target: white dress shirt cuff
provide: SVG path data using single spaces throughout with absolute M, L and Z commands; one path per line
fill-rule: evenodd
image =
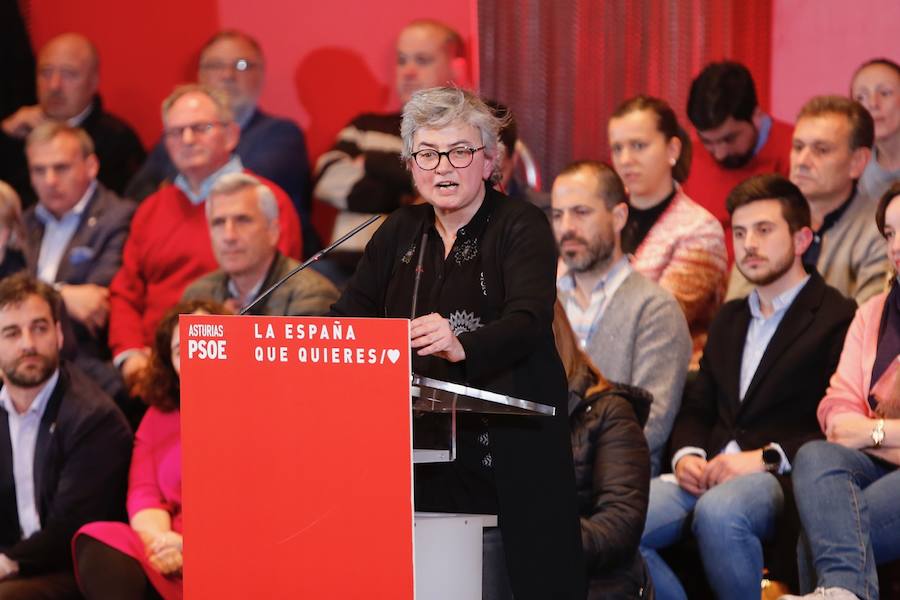
M 674 474 L 677 463 L 680 459 L 688 455 L 694 455 L 699 456 L 705 460 L 707 459 L 707 454 L 705 450 L 698 447 L 687 446 L 678 450 L 674 455 L 671 462 L 672 471 Z

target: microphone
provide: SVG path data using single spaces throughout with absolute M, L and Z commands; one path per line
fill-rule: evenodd
M 245 315 L 254 307 L 261 302 L 293 276 L 302 271 L 353 236 L 379 219 L 383 215 L 373 215 L 373 216 L 350 231 L 328 246 L 319 251 L 314 255 L 298 266 L 263 292 L 252 302 L 246 306 L 240 311 L 239 315 Z

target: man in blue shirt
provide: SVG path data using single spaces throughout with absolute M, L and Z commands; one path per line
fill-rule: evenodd
M 855 303 L 825 284 L 819 273 L 806 271 L 801 259 L 812 240 L 809 206 L 799 189 L 782 175 L 754 175 L 733 189 L 726 204 L 732 221 L 736 263 L 742 274 L 756 286 L 748 298 L 725 303 L 712 324 L 696 380 L 688 387 L 671 436 L 673 474 L 652 479 L 647 521 L 641 546 L 660 598 L 687 598 L 681 583 L 656 551 L 677 542 L 687 521 L 696 539 L 708 581 L 719 598 L 759 598 L 763 569 L 763 542 L 773 542 L 791 557 L 785 567 L 791 572 L 797 531 L 775 524 L 785 511 L 786 497 L 782 485 L 790 472 L 793 455 L 806 440 L 821 436 L 815 412 L 840 355 L 845 334 L 855 312 Z M 770 564 L 770 571 L 776 571 L 780 564 Z

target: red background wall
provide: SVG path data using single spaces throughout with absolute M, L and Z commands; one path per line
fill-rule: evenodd
M 820 94 L 847 94 L 853 72 L 865 60 L 876 57 L 887 57 L 900 62 L 900 39 L 897 34 L 900 23 L 900 3 L 896 0 L 857 0 L 850 2 L 843 0 L 776 0 L 774 6 L 772 40 L 772 112 L 776 116 L 792 123 L 803 103 L 812 96 Z
M 66 31 L 82 32 L 95 42 L 101 54 L 101 91 L 106 107 L 133 124 L 147 147 L 157 142 L 160 130 L 159 104 L 177 83 L 194 80 L 199 47 L 220 28 L 238 28 L 259 39 L 267 59 L 267 80 L 260 104 L 272 113 L 295 118 L 306 132 L 310 154 L 314 158 L 330 145 L 338 129 L 360 111 L 384 111 L 398 106 L 393 89 L 394 39 L 401 27 L 414 18 L 432 17 L 451 25 L 471 44 L 476 27 L 476 0 L 435 4 L 414 4 L 392 0 L 376 3 L 363 0 L 329 0 L 325 2 L 290 2 L 279 0 L 165 0 L 122 2 L 110 0 L 81 0 L 72 3 L 55 0 L 29 0 L 27 14 L 34 46 L 38 50 L 49 38 Z

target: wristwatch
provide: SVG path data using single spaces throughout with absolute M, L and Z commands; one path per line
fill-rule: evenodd
M 765 470 L 769 472 L 777 472 L 781 464 L 781 455 L 772 443 L 762 448 L 762 460 Z
M 871 437 L 873 444 L 871 445 L 875 448 L 879 448 L 882 446 L 885 436 L 884 427 L 885 423 L 884 419 L 877 419 L 871 434 Z

